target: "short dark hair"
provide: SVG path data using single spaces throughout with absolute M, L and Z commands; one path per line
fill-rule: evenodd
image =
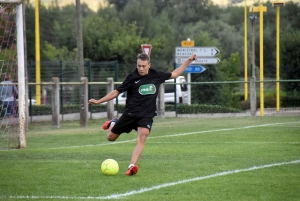
M 147 61 L 150 62 L 150 58 L 147 54 L 144 53 L 138 54 L 137 59 L 138 61 L 139 59 L 143 61 Z

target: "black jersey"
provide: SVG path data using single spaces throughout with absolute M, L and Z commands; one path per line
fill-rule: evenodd
M 115 90 L 119 91 L 121 93 L 127 91 L 127 96 L 125 109 L 124 114 L 129 116 L 142 117 L 153 117 L 157 115 L 156 108 L 156 101 L 158 94 L 159 88 L 161 84 L 171 77 L 171 72 L 163 72 L 156 70 L 150 68 L 148 74 L 144 76 L 140 76 L 137 69 L 127 76 L 123 83 Z

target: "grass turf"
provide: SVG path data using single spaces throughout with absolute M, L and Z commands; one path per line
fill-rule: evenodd
M 147 140 L 144 151 L 138 163 L 140 168 L 137 175 L 129 177 L 125 175 L 135 143 L 136 133 L 122 134 L 116 142 L 112 143 L 106 140 L 106 131 L 100 130 L 104 119 L 90 121 L 88 128 L 80 128 L 79 123 L 74 121 L 62 122 L 60 129 L 53 129 L 49 122 L 31 124 L 27 136 L 27 149 L 17 150 L 0 151 L 0 199 L 11 200 L 64 200 L 68 199 L 79 200 L 113 199 L 138 200 L 271 200 L 300 200 L 300 117 L 233 117 L 231 118 L 200 118 L 196 119 L 178 118 L 154 119 L 154 125 L 152 131 Z M 114 176 L 106 176 L 101 173 L 100 168 L 102 161 L 111 157 L 119 162 L 120 172 Z M 280 165 L 247 171 L 242 170 L 256 166 L 258 167 L 276 163 Z M 280 164 L 296 160 L 295 164 Z

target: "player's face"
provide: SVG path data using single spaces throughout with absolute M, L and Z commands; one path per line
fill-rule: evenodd
M 138 73 L 142 76 L 144 76 L 148 74 L 151 64 L 150 62 L 146 61 L 145 61 L 138 59 L 137 62 L 137 67 Z

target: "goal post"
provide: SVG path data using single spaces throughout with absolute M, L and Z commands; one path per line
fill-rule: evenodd
M 1 120 L 0 124 L 1 128 L 1 137 L 7 141 L 7 148 L 26 148 L 26 115 L 25 72 L 24 39 L 24 25 L 22 4 L 22 0 L 0 0 L 0 51 L 0 58 L 2 64 L 0 67 L 1 77 L 4 75 L 9 77 L 13 77 L 11 84 L 1 78 L 1 82 L 0 86 L 1 90 L 0 93 L 2 104 L 1 109 L 5 109 L 4 114 L 1 110 Z M 11 90 L 15 84 L 17 87 L 16 92 L 13 93 L 12 99 L 7 98 L 7 91 Z M 3 103 L 11 101 L 13 108 L 9 108 L 10 113 L 7 114 L 8 108 L 4 108 Z M 10 144 L 15 135 L 17 141 L 11 146 Z M 6 85 L 2 84 L 6 82 Z M 18 111 L 16 112 L 10 112 L 12 111 Z

